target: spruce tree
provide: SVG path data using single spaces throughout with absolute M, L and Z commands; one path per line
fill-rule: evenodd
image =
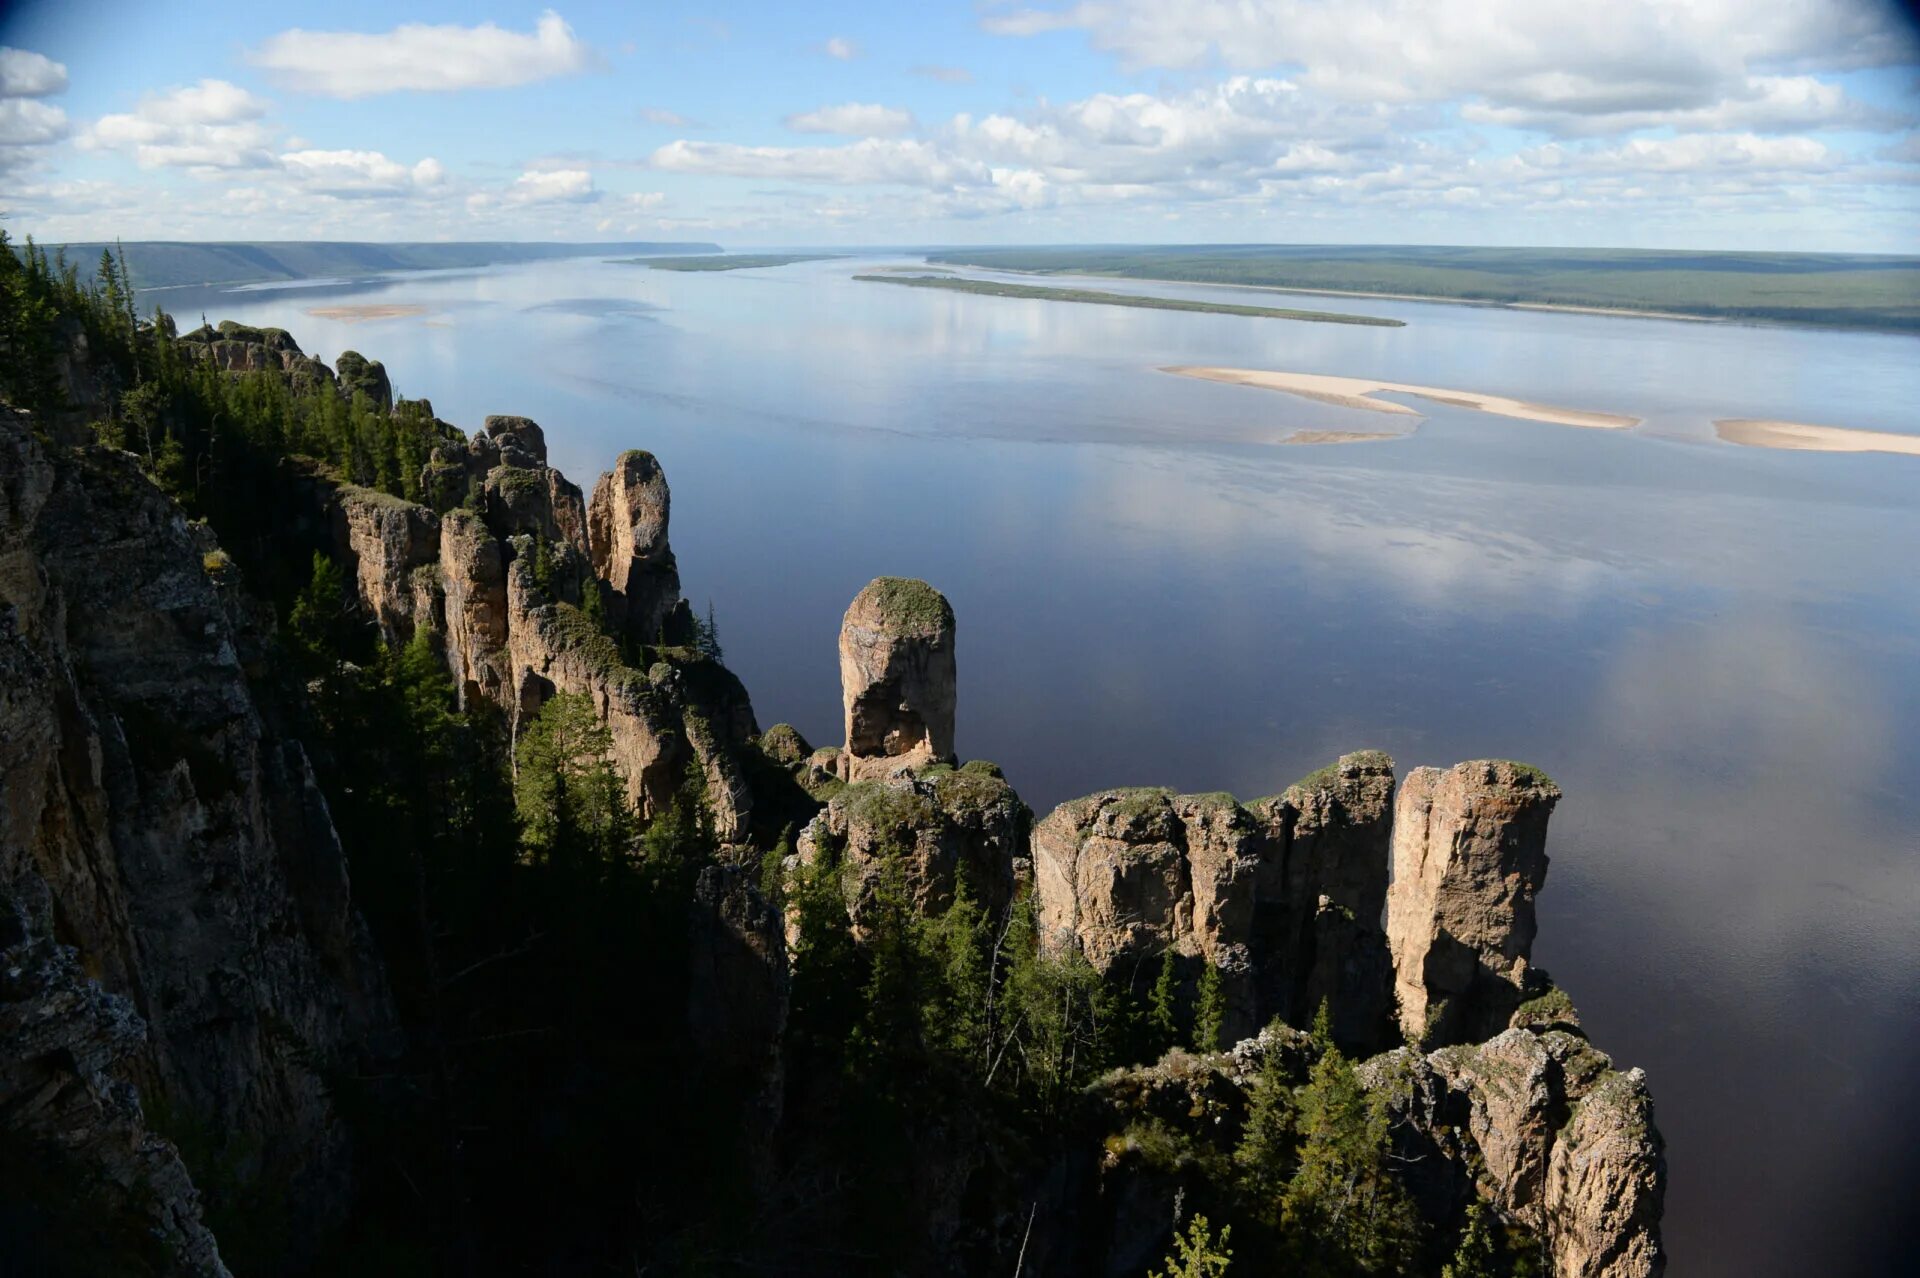
M 1201 1052 L 1215 1052 L 1221 1050 L 1226 1016 L 1225 997 L 1221 973 L 1217 965 L 1207 961 L 1199 982 L 1193 1042 L 1194 1050 Z
M 1153 1039 L 1153 1052 L 1157 1058 L 1178 1041 L 1177 1010 L 1177 979 L 1176 954 L 1170 945 L 1164 952 L 1159 972 L 1152 991 L 1148 1015 L 1149 1029 Z

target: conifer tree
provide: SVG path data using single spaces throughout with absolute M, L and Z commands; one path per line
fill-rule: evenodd
M 1217 965 L 1207 962 L 1200 978 L 1196 1008 L 1193 1044 L 1195 1050 L 1201 1052 L 1221 1051 L 1226 1015 L 1225 997 L 1221 973 Z

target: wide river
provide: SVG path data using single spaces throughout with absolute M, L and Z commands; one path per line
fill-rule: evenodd
M 385 362 L 397 387 L 471 432 L 487 413 L 526 414 L 544 425 L 554 461 L 586 489 L 619 449 L 643 446 L 660 456 L 673 486 L 672 541 L 695 609 L 713 605 L 727 661 L 748 684 L 762 725 L 791 720 L 815 745 L 838 741 L 837 625 L 848 600 L 875 574 L 923 576 L 949 595 L 959 617 L 959 751 L 998 761 L 1035 810 L 1111 784 L 1268 794 L 1348 749 L 1382 747 L 1405 768 L 1497 755 L 1538 763 L 1562 784 L 1535 956 L 1576 999 L 1595 1043 L 1650 1075 L 1671 1165 L 1667 1234 L 1678 1277 L 1920 1272 L 1912 1209 L 1920 1153 L 1920 457 L 1767 451 L 1717 442 L 1713 418 L 1769 418 L 1906 433 L 1920 431 L 1920 343 L 1916 338 L 1105 281 L 1092 287 L 1394 316 L 1398 329 L 980 297 L 853 281 L 856 269 L 917 259 L 893 256 L 721 273 L 678 273 L 586 260 L 305 286 L 155 295 L 190 327 L 200 315 L 284 326 L 323 359 L 351 347 Z M 1569 428 L 1398 398 L 1430 416 L 1395 442 L 1280 446 L 1290 432 L 1399 430 L 1416 421 L 1157 372 L 1174 363 L 1340 374 L 1472 391 L 1645 418 L 1634 431 Z M 310 308 L 423 307 L 419 314 L 349 324 Z

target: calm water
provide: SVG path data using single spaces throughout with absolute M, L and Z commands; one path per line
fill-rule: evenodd
M 674 488 L 673 542 L 695 607 L 713 602 L 728 660 L 749 685 L 762 724 L 791 720 L 817 745 L 838 739 L 837 624 L 848 599 L 874 574 L 926 576 L 952 598 L 960 621 L 960 751 L 997 760 L 1036 810 L 1111 783 L 1269 793 L 1349 748 L 1382 747 L 1405 767 L 1497 754 L 1540 763 L 1563 784 L 1536 956 L 1574 996 L 1597 1043 L 1651 1075 L 1671 1161 L 1668 1234 L 1677 1276 L 1892 1272 L 1919 1261 L 1908 1216 L 1920 1164 L 1920 1118 L 1910 1100 L 1920 1039 L 1920 729 L 1920 459 L 1776 453 L 1715 443 L 1711 418 L 1746 416 L 1920 432 L 1920 344 L 1915 339 L 1333 298 L 1300 304 L 1402 317 L 1407 328 L 1381 329 L 1020 301 L 854 283 L 849 261 L 714 275 L 580 262 L 162 299 L 179 314 L 283 325 L 325 359 L 350 346 L 385 361 L 398 387 L 471 431 L 486 413 L 525 413 L 543 424 L 556 462 L 586 488 L 618 449 L 643 446 L 660 455 Z M 1645 416 L 1637 433 L 1578 430 L 1436 407 L 1414 437 L 1386 444 L 1274 447 L 1292 429 L 1388 430 L 1409 421 L 1161 374 L 1180 362 L 1374 376 Z M 426 315 L 350 325 L 306 315 L 310 306 L 425 305 Z M 1241 290 L 1103 282 L 1102 287 L 1258 302 Z

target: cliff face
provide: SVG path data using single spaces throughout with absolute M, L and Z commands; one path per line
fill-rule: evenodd
M 424 488 L 448 498 L 463 492 L 470 502 L 437 515 L 430 507 L 357 487 L 318 485 L 316 499 L 328 505 L 337 551 L 353 568 L 359 601 L 390 642 L 403 642 L 424 628 L 443 653 L 463 701 L 483 700 L 499 706 L 516 732 L 555 693 L 587 695 L 612 734 L 615 765 L 643 817 L 661 811 L 678 792 L 692 767 L 702 776 L 722 840 L 744 839 L 753 821 L 755 797 L 749 774 L 758 730 L 746 691 L 725 668 L 685 646 L 692 628 L 668 540 L 669 497 L 665 476 L 649 453 L 626 452 L 596 485 L 592 502 L 548 462 L 544 433 L 524 417 L 494 416 L 464 448 L 439 448 L 423 474 Z M 587 615 L 596 604 L 626 641 L 616 644 Z M 644 649 L 653 658 L 644 670 L 628 662 Z
M 143 1132 L 137 1102 L 101 1077 L 110 1060 L 168 1115 L 169 1127 L 209 1141 L 238 1184 L 302 1202 L 309 1227 L 325 1224 L 346 1205 L 346 1151 L 323 1078 L 390 1032 L 384 984 L 351 904 L 344 858 L 303 749 L 264 719 L 246 674 L 261 639 L 247 604 L 214 583 L 225 562 L 122 454 L 43 449 L 24 416 L 0 409 L 0 608 L 0 758 L 6 785 L 0 812 L 0 887 L 13 905 L 15 943 L 38 948 L 38 998 L 65 991 L 70 1042 L 67 1087 L 103 1094 L 99 1130 L 69 1128 L 53 1144 L 75 1159 L 128 1158 L 127 1167 L 94 1166 L 104 1183 L 148 1182 L 175 1228 L 170 1247 L 186 1270 L 215 1267 L 158 1140 Z M 54 1037 L 17 1043 L 26 1069 L 60 1074 Z M 30 1142 L 47 1141 L 32 1113 L 0 1099 L 0 1120 Z M 63 954 L 71 954 L 106 993 L 81 1007 Z

